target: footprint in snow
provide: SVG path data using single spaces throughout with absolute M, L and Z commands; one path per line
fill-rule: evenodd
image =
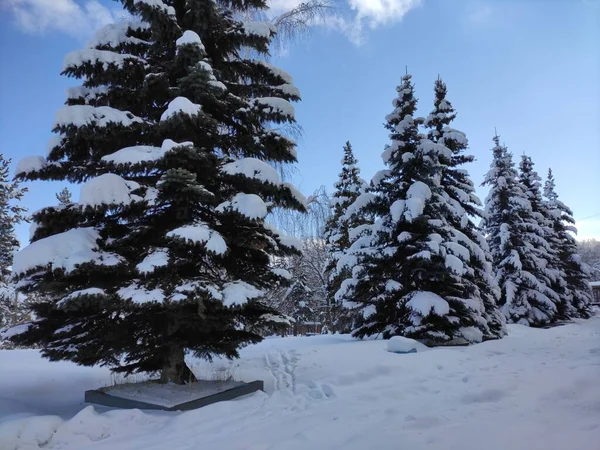
M 335 397 L 335 393 L 333 389 L 330 385 L 326 384 L 317 385 L 317 383 L 311 381 L 307 384 L 308 390 L 308 395 L 312 398 L 318 400 Z
M 508 394 L 506 391 L 498 389 L 488 389 L 477 393 L 473 393 L 467 394 L 462 396 L 462 401 L 464 404 L 481 403 L 494 403 L 499 401 L 508 396 Z

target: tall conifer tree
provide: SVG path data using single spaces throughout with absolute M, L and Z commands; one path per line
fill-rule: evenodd
M 443 169 L 453 152 L 445 146 L 420 136 L 418 128 L 423 119 L 415 118 L 417 101 L 410 75 L 405 75 L 397 88 L 398 96 L 393 101 L 394 111 L 386 117 L 391 143 L 384 151 L 383 158 L 388 170 L 378 173 L 372 183 L 371 191 L 359 196 L 350 210 L 360 210 L 377 218 L 371 229 L 354 243 L 351 250 L 358 256 L 358 263 L 352 270 L 352 277 L 344 281 L 337 296 L 356 303 L 364 318 L 364 324 L 353 333 L 359 337 L 380 333 L 387 337 L 398 334 L 418 339 L 432 345 L 480 342 L 489 331 L 485 316 L 485 308 L 480 298 L 476 297 L 476 285 L 463 282 L 463 277 L 469 274 L 468 253 L 457 238 L 458 232 L 447 219 L 451 206 L 441 183 Z
M 365 182 L 360 177 L 360 172 L 350 142 L 346 142 L 344 149 L 344 156 L 342 160 L 342 169 L 334 186 L 336 190 L 332 197 L 332 205 L 333 213 L 326 225 L 325 236 L 329 254 L 329 259 L 326 269 L 329 277 L 328 288 L 328 302 L 333 313 L 332 315 L 335 321 L 334 328 L 346 331 L 351 327 L 353 320 L 352 314 L 341 303 L 335 301 L 335 293 L 339 290 L 342 281 L 350 276 L 349 270 L 354 259 L 345 257 L 347 251 L 353 241 L 349 231 L 369 222 L 367 216 L 360 214 L 347 214 L 349 206 L 353 204 L 360 194 L 366 190 Z
M 472 296 L 477 299 L 476 305 L 482 302 L 485 309 L 484 338 L 497 338 L 505 335 L 505 320 L 497 305 L 500 295 L 500 291 L 493 274 L 492 259 L 487 242 L 481 231 L 472 220 L 484 218 L 483 204 L 475 192 L 474 184 L 464 165 L 474 161 L 475 157 L 466 153 L 468 141 L 464 133 L 450 127 L 457 114 L 447 97 L 447 87 L 439 77 L 435 83 L 434 90 L 435 94 L 434 109 L 427 118 L 424 125 L 428 130 L 428 137 L 431 141 L 446 146 L 451 152 L 450 158 L 439 158 L 443 164 L 441 176 L 441 186 L 450 208 L 444 210 L 446 219 L 453 230 L 453 235 L 456 241 L 454 249 L 463 255 L 463 262 L 466 268 L 463 278 L 464 282 L 471 284 Z
M 512 161 L 512 156 L 496 135 L 494 139 L 493 160 L 484 182 L 490 189 L 485 205 L 487 215 L 484 221 L 487 237 L 493 258 L 497 281 L 501 289 L 500 306 L 508 321 L 527 325 L 540 326 L 556 321 L 559 297 L 552 287 L 552 273 L 546 272 L 548 264 L 547 242 L 533 211 L 530 199 L 530 188 L 522 183 Z
M 574 234 L 576 234 L 575 222 L 572 211 L 559 199 L 555 189 L 555 180 L 550 168 L 543 192 L 545 202 L 551 218 L 551 237 L 549 241 L 556 253 L 558 264 L 564 278 L 561 303 L 559 309 L 559 319 L 586 318 L 591 316 L 590 306 L 593 301 L 589 283 L 590 277 L 590 271 L 582 261 Z
M 30 245 L 19 253 L 14 265 L 25 291 L 45 292 L 52 302 L 34 305 L 38 320 L 14 340 L 21 343 L 41 343 L 43 355 L 53 360 L 67 359 L 83 365 L 105 364 L 120 372 L 161 372 L 161 381 L 180 383 L 195 379 L 183 360 L 187 352 L 203 358 L 218 355 L 236 357 L 239 346 L 261 340 L 256 325 L 278 317 L 276 312 L 259 302 L 264 288 L 287 279 L 270 265 L 274 257 L 296 253 L 295 244 L 263 221 L 273 207 L 304 209 L 304 200 L 294 187 L 282 182 L 271 165 L 295 162 L 295 143 L 268 125 L 294 123 L 293 102 L 300 97 L 289 74 L 261 60 L 247 58 L 242 55 L 266 55 L 275 30 L 267 23 L 237 21 L 231 10 L 266 9 L 264 0 L 223 1 L 201 0 L 121 0 L 132 19 L 107 26 L 98 32 L 91 48 L 69 54 L 64 61 L 63 74 L 83 81 L 81 86 L 69 90 L 66 106 L 56 114 L 49 156 L 25 158 L 18 169 L 19 177 L 32 180 L 59 180 L 82 184 L 78 202 L 66 207 L 48 207 L 35 214 L 36 229 Z

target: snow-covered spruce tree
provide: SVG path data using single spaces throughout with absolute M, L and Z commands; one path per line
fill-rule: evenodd
M 447 220 L 451 206 L 441 185 L 443 161 L 451 158 L 452 152 L 445 146 L 432 141 L 419 134 L 418 126 L 423 120 L 414 117 L 417 101 L 410 75 L 405 75 L 397 88 L 398 96 L 393 102 L 394 111 L 386 117 L 391 143 L 384 151 L 383 157 L 388 169 L 373 179 L 371 191 L 361 195 L 348 210 L 357 208 L 377 218 L 369 233 L 365 233 L 353 243 L 351 250 L 358 254 L 358 263 L 352 270 L 352 278 L 344 280 L 336 297 L 358 304 L 365 322 L 353 333 L 358 337 L 382 333 L 384 337 L 402 335 L 420 340 L 430 345 L 459 344 L 480 342 L 489 331 L 485 317 L 485 308 L 474 284 L 462 282 L 469 270 L 466 255 L 456 238 L 457 232 Z
M 25 208 L 19 203 L 27 189 L 19 187 L 19 182 L 11 179 L 10 174 L 10 159 L 6 159 L 0 152 L 0 281 L 8 282 L 8 277 L 10 276 L 14 253 L 19 246 L 19 241 L 17 240 L 14 227 L 24 219 Z
M 519 165 L 519 179 L 531 207 L 530 211 L 532 224 L 528 229 L 534 239 L 534 245 L 538 248 L 539 254 L 545 262 L 543 270 L 543 278 L 549 280 L 549 285 L 558 297 L 556 301 L 557 313 L 556 319 L 565 318 L 565 312 L 569 309 L 565 295 L 566 284 L 564 273 L 560 268 L 558 251 L 553 242 L 554 235 L 552 228 L 553 223 L 548 206 L 542 197 L 541 179 L 535 170 L 533 160 L 523 153 Z
M 552 232 L 549 242 L 556 253 L 558 260 L 558 266 L 562 273 L 564 281 L 564 286 L 561 293 L 562 297 L 559 307 L 559 319 L 567 319 L 581 317 L 586 318 L 590 317 L 590 306 L 593 301 L 589 283 L 590 279 L 590 269 L 582 260 L 574 234 L 576 234 L 575 222 L 572 211 L 562 202 L 558 198 L 555 188 L 555 181 L 550 168 L 545 182 L 543 192 L 545 205 L 549 212 L 552 223 Z
M 280 321 L 279 313 L 259 302 L 264 288 L 287 279 L 271 268 L 271 260 L 297 252 L 280 232 L 264 223 L 264 218 L 272 207 L 304 209 L 304 199 L 292 186 L 282 182 L 271 165 L 295 162 L 295 143 L 267 126 L 295 122 L 292 102 L 300 97 L 289 74 L 263 61 L 242 58 L 241 53 L 266 55 L 275 30 L 265 23 L 234 21 L 230 9 L 265 8 L 264 0 L 214 2 L 210 0 L 121 0 L 132 19 L 100 29 L 91 48 L 69 54 L 65 59 L 63 74 L 83 80 L 82 86 L 69 90 L 67 105 L 56 114 L 53 132 L 57 133 L 47 156 L 23 159 L 17 171 L 20 178 L 35 180 L 59 180 L 82 184 L 78 202 L 65 207 L 48 207 L 33 215 L 37 226 L 30 245 L 16 256 L 15 270 L 25 291 L 43 291 L 53 302 L 34 305 L 37 318 L 26 332 L 13 338 L 17 343 L 41 342 L 43 355 L 53 360 L 67 359 L 83 365 L 108 365 L 118 372 L 160 372 L 162 382 L 182 383 L 195 378 L 183 360 L 187 352 L 208 359 L 212 355 L 237 356 L 240 345 L 260 341 L 257 324 Z
M 509 322 L 541 327 L 556 320 L 559 297 L 552 287 L 551 275 L 545 273 L 547 265 L 547 243 L 532 212 L 532 207 L 525 187 L 520 181 L 512 159 L 512 155 L 504 145 L 500 145 L 499 136 L 494 137 L 493 159 L 483 184 L 489 186 L 490 190 L 485 202 L 486 217 L 483 223 L 494 263 L 495 276 L 501 291 L 499 306 Z
M 455 253 L 462 255 L 464 267 L 463 282 L 471 284 L 472 297 L 476 299 L 473 306 L 478 308 L 482 303 L 485 309 L 483 315 L 488 325 L 482 324 L 484 332 L 484 339 L 500 338 L 506 333 L 504 316 L 497 306 L 500 295 L 500 291 L 493 274 L 492 258 L 486 239 L 473 220 L 484 217 L 483 205 L 475 191 L 474 183 L 464 165 L 475 160 L 475 156 L 464 153 L 469 145 L 464 133 L 449 126 L 457 115 L 452 105 L 447 99 L 447 86 L 439 77 L 434 86 L 435 97 L 433 110 L 427 118 L 424 124 L 428 132 L 427 137 L 432 141 L 448 148 L 451 152 L 451 158 L 440 157 L 442 164 L 441 183 L 443 194 L 451 208 L 441 210 L 447 213 L 445 218 L 450 226 L 455 243 L 452 247 Z
M 341 162 L 342 168 L 338 180 L 334 185 L 335 189 L 331 202 L 332 215 L 326 225 L 325 236 L 329 257 L 325 270 L 328 275 L 327 294 L 328 302 L 331 306 L 334 323 L 332 323 L 334 330 L 350 331 L 353 320 L 352 310 L 345 308 L 341 303 L 335 301 L 335 294 L 339 289 L 343 280 L 349 277 L 351 268 L 347 266 L 348 259 L 344 259 L 344 255 L 351 245 L 350 230 L 356 229 L 361 225 L 369 223 L 368 216 L 361 214 L 346 214 L 349 206 L 353 204 L 361 193 L 366 192 L 366 183 L 360 177 L 360 171 L 357 165 L 358 161 L 354 156 L 350 142 L 346 142 L 343 149 L 344 156 Z

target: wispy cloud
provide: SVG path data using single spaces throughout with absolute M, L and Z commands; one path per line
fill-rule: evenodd
M 58 32 L 80 38 L 89 36 L 98 28 L 117 19 L 119 14 L 118 8 L 110 9 L 97 0 L 1 0 L 0 8 L 8 10 L 12 15 L 17 26 L 21 31 L 31 34 L 43 34 L 49 32 Z M 352 42 L 359 44 L 364 40 L 367 30 L 373 30 L 383 26 L 399 23 L 407 13 L 421 5 L 424 0 L 345 0 L 345 12 L 337 10 L 322 20 L 315 20 L 313 26 L 324 26 L 344 33 Z M 272 17 L 289 11 L 307 0 L 272 0 L 268 3 L 271 8 L 268 16 Z
M 8 10 L 13 16 L 16 26 L 24 32 L 31 34 L 44 34 L 48 32 L 60 32 L 77 38 L 87 37 L 100 27 L 115 21 L 118 10 L 111 10 L 96 0 L 77 1 L 73 0 L 2 0 L 0 8 Z
M 486 24 L 492 19 L 494 12 L 493 7 L 488 3 L 478 1 L 470 4 L 467 8 L 466 16 L 465 17 L 467 22 L 471 24 L 480 25 Z
M 347 0 L 351 11 L 350 17 L 346 16 L 337 16 L 328 21 L 327 25 L 342 32 L 355 44 L 360 45 L 364 40 L 366 36 L 366 29 L 374 30 L 383 26 L 388 26 L 402 21 L 405 15 L 422 4 L 424 0 Z
M 424 0 L 347 0 L 333 6 L 343 5 L 343 7 L 334 8 L 334 13 L 328 14 L 324 19 L 315 21 L 315 26 L 324 26 L 341 32 L 356 44 L 362 43 L 366 34 L 366 30 L 374 30 L 380 27 L 400 22 L 408 12 L 420 6 Z M 287 12 L 304 2 L 306 0 L 271 0 L 269 3 L 271 16 Z

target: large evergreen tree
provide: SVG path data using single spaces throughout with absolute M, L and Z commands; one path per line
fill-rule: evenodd
M 386 117 L 386 127 L 390 132 L 391 144 L 386 147 L 383 157 L 388 169 L 377 174 L 372 183 L 371 191 L 359 196 L 350 210 L 358 209 L 377 218 L 369 233 L 364 233 L 352 246 L 351 251 L 358 256 L 358 263 L 352 270 L 352 278 L 346 279 L 336 296 L 355 302 L 361 311 L 365 322 L 353 333 L 359 337 L 380 333 L 385 337 L 399 334 L 417 339 L 431 345 L 479 342 L 490 333 L 482 300 L 477 294 L 477 285 L 470 280 L 470 250 L 460 243 L 464 240 L 448 219 L 452 206 L 441 183 L 443 172 L 452 157 L 452 151 L 443 144 L 434 142 L 419 134 L 418 126 L 423 120 L 414 117 L 417 103 L 410 75 L 405 75 L 397 88 L 398 96 L 393 102 L 394 111 Z
M 568 307 L 565 297 L 566 285 L 564 273 L 560 269 L 558 250 L 553 243 L 554 234 L 552 228 L 552 221 L 549 208 L 542 198 L 541 179 L 535 169 L 531 158 L 523 153 L 519 165 L 519 180 L 531 207 L 530 212 L 531 225 L 529 227 L 530 237 L 534 238 L 533 243 L 538 250 L 538 254 L 546 264 L 542 270 L 544 278 L 558 297 L 555 301 L 557 312 L 556 319 L 563 318 Z
M 497 338 L 505 335 L 505 320 L 497 305 L 500 295 L 500 291 L 493 274 L 492 259 L 486 239 L 473 220 L 484 217 L 483 205 L 475 191 L 474 183 L 464 165 L 474 161 L 476 157 L 465 153 L 469 144 L 464 133 L 449 126 L 457 116 L 456 112 L 451 103 L 447 98 L 447 87 L 439 77 L 434 86 L 435 97 L 434 108 L 425 121 L 429 139 L 448 148 L 451 152 L 450 158 L 441 158 L 442 163 L 441 184 L 445 198 L 451 208 L 442 210 L 456 240 L 455 249 L 464 255 L 465 272 L 463 276 L 464 283 L 471 283 L 472 296 L 483 303 L 485 310 L 483 316 L 487 324 L 482 324 L 486 332 L 484 338 Z
M 357 165 L 358 161 L 354 155 L 350 142 L 346 142 L 343 149 L 344 156 L 341 162 L 342 168 L 338 180 L 334 185 L 335 189 L 331 200 L 332 214 L 327 223 L 325 233 L 325 237 L 329 255 L 329 259 L 325 270 L 328 275 L 328 281 L 327 292 L 328 302 L 332 309 L 335 322 L 333 328 L 348 332 L 353 323 L 353 314 L 340 303 L 335 301 L 335 293 L 339 290 L 342 281 L 350 276 L 350 270 L 355 259 L 345 257 L 354 239 L 350 236 L 350 231 L 356 229 L 361 225 L 369 223 L 368 215 L 357 213 L 348 213 L 349 206 L 353 204 L 361 193 L 366 192 L 366 184 L 360 177 L 360 171 Z
M 277 313 L 260 302 L 264 288 L 287 279 L 270 265 L 274 257 L 296 253 L 291 241 L 263 221 L 271 207 L 304 209 L 303 198 L 292 186 L 282 182 L 271 165 L 295 162 L 295 143 L 268 125 L 294 123 L 293 101 L 300 99 L 290 75 L 268 63 L 242 55 L 266 55 L 275 30 L 269 24 L 234 20 L 233 10 L 265 9 L 264 0 L 221 1 L 203 0 L 121 0 L 132 19 L 105 27 L 98 32 L 91 48 L 68 54 L 62 74 L 83 80 L 82 86 L 69 90 L 66 106 L 56 113 L 53 139 L 47 159 L 35 156 L 22 161 L 17 175 L 29 180 L 59 180 L 82 184 L 78 202 L 65 207 L 48 207 L 33 215 L 37 225 L 31 243 L 15 259 L 15 270 L 27 291 L 43 292 L 52 301 L 34 305 L 37 320 L 15 342 L 43 344 L 43 355 L 53 360 L 68 359 L 84 365 L 105 364 L 120 372 L 160 371 L 162 382 L 182 383 L 195 378 L 183 360 L 188 351 L 201 358 L 217 354 L 235 358 L 239 346 L 260 340 L 257 323 L 278 319 Z
M 530 199 L 531 188 L 522 183 L 512 161 L 512 155 L 496 135 L 494 139 L 493 160 L 484 182 L 490 189 L 485 205 L 487 215 L 484 221 L 487 237 L 493 258 L 497 281 L 501 289 L 500 306 L 508 321 L 535 326 L 540 326 L 556 321 L 559 297 L 552 287 L 554 274 L 548 263 L 548 246 L 543 229 L 535 216 Z
M 551 169 L 549 169 L 547 179 L 544 185 L 543 193 L 545 202 L 551 221 L 551 236 L 549 242 L 554 250 L 557 257 L 558 267 L 561 271 L 564 280 L 561 292 L 562 296 L 559 309 L 559 319 L 568 319 L 580 317 L 586 318 L 591 316 L 590 307 L 593 299 L 589 284 L 590 270 L 581 259 L 577 242 L 573 234 L 577 232 L 572 212 L 564 203 L 559 200 L 555 188 L 555 181 Z

